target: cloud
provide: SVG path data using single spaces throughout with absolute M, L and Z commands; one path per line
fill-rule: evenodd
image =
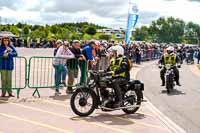
M 149 24 L 154 20 L 158 18 L 159 18 L 160 14 L 161 13 L 155 12 L 142 11 L 140 12 L 139 23 L 144 24 Z
M 128 0 L 125 1 L 121 0 L 60 0 L 30 0 L 13 0 L 0 0 L 0 16 L 9 18 L 9 19 L 13 18 L 15 20 L 23 21 L 40 24 L 46 24 L 46 23 L 50 24 L 66 22 L 81 22 L 86 21 L 106 26 L 117 27 L 121 27 L 125 28 L 126 27 L 128 11 Z M 162 16 L 167 17 L 171 16 L 175 17 L 180 18 L 186 21 L 192 21 L 200 24 L 200 19 L 199 21 L 200 16 L 199 11 L 200 13 L 200 0 L 132 0 L 138 4 L 140 12 L 140 18 L 138 24 L 138 26 L 144 25 L 148 25 L 154 20 Z
M 0 0 L 0 7 L 9 7 L 11 9 L 17 10 L 18 6 L 17 2 L 18 3 L 21 1 L 19 0 Z
M 200 0 L 188 0 L 191 1 L 200 2 Z
M 56 0 L 49 0 L 48 2 L 52 3 L 51 4 L 51 5 L 44 7 L 43 6 L 43 11 L 46 12 L 60 12 L 75 13 L 83 11 L 89 11 L 93 14 L 98 15 L 96 16 L 107 17 L 114 17 L 118 15 L 124 14 L 125 11 L 127 13 L 126 7 L 125 9 L 121 8 L 124 7 L 126 5 L 128 5 L 129 4 L 120 0 L 76 0 L 76 2 L 69 0 L 59 0 L 59 2 Z M 42 10 L 42 7 L 41 8 Z

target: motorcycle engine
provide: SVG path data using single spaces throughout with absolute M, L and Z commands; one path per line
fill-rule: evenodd
M 107 88 L 105 89 L 101 92 L 102 98 L 102 106 L 106 107 L 107 108 L 114 108 L 112 107 L 115 102 L 114 98 L 114 94 L 112 93 L 112 89 L 111 88 Z M 104 111 L 109 111 L 111 110 L 101 109 Z

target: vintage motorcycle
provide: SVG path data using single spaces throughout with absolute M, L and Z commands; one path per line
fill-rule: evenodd
M 193 54 L 189 53 L 186 53 L 186 59 L 185 60 L 187 64 L 194 64 L 194 59 Z
M 144 84 L 142 83 L 138 80 L 130 80 L 128 83 L 121 86 L 123 99 L 123 105 L 117 108 L 112 106 L 115 102 L 116 97 L 114 89 L 112 87 L 112 82 L 113 78 L 112 77 L 112 73 L 90 71 L 90 75 L 88 79 L 87 85 L 83 87 L 78 87 L 72 96 L 70 102 L 72 110 L 76 115 L 83 117 L 90 115 L 96 109 L 100 109 L 103 111 L 107 111 L 122 110 L 126 113 L 128 114 L 132 114 L 136 112 L 140 107 L 141 103 L 143 100 L 143 96 Z
M 167 92 L 168 94 L 172 92 L 174 88 L 175 84 L 175 80 L 174 67 L 177 67 L 175 65 L 169 64 L 165 64 L 167 65 L 160 65 L 159 68 L 161 69 L 162 68 L 166 70 L 165 77 L 166 82 L 165 80 Z M 182 66 L 178 65 L 177 64 L 178 69 L 179 68 Z

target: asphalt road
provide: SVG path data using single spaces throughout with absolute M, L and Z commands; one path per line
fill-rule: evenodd
M 165 87 L 161 87 L 161 82 L 159 74 L 160 72 L 159 68 L 155 64 L 153 65 L 145 68 L 141 71 L 140 71 L 138 75 L 138 79 L 142 80 L 145 84 L 145 95 L 148 99 L 154 105 L 162 112 L 177 124 L 184 129 L 189 133 L 199 133 L 200 131 L 200 84 L 200 77 L 192 72 L 191 71 L 191 66 L 185 65 L 184 64 L 180 70 L 180 83 L 182 84 L 181 88 L 176 86 L 174 91 L 172 94 L 168 95 L 166 91 Z

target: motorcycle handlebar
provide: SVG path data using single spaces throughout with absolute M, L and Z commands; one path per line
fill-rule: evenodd
M 89 72 L 93 75 L 106 76 L 112 76 L 112 72 L 107 72 L 103 70 L 99 71 L 91 71 Z
M 171 67 L 174 67 L 181 68 L 181 65 L 179 64 L 177 65 L 171 65 Z M 165 65 L 160 65 L 158 66 L 161 70 L 161 68 L 165 67 Z

